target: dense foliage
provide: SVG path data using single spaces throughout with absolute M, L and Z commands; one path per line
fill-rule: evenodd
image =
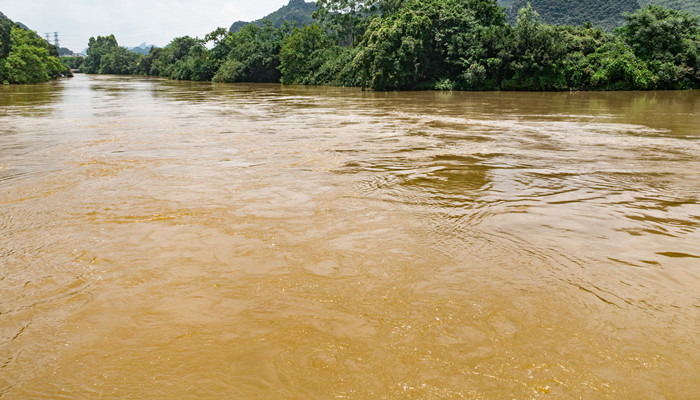
M 85 57 L 79 56 L 61 56 L 60 59 L 61 63 L 67 68 L 76 70 L 80 70 L 83 68 Z
M 654 6 L 649 7 L 627 17 L 629 22 L 618 31 L 625 43 L 629 45 L 636 56 L 646 64 L 655 77 L 657 86 L 668 88 L 684 88 L 697 87 L 700 82 L 700 27 L 698 23 L 698 17 L 693 17 L 686 13 Z
M 245 27 L 236 33 L 224 36 L 216 42 L 213 51 L 220 60 L 221 65 L 213 80 L 219 82 L 279 82 L 281 77 L 280 68 L 280 50 L 286 37 L 290 34 L 291 28 L 288 22 L 279 28 L 274 27 L 268 20 L 263 27 L 252 24 Z
M 139 73 L 186 80 L 211 80 L 219 82 L 280 82 L 287 84 L 333 85 L 366 87 L 378 90 L 413 90 L 417 89 L 462 90 L 628 90 L 700 88 L 700 26 L 697 18 L 685 12 L 650 6 L 625 16 L 625 24 L 612 34 L 590 24 L 557 26 L 544 23 L 535 9 L 528 4 L 520 10 L 514 24 L 509 24 L 504 10 L 493 0 L 319 0 L 317 22 L 303 27 L 292 27 L 288 22 L 277 28 L 269 21 L 261 25 L 249 24 L 236 33 L 220 28 L 201 39 L 187 37 L 175 38 L 166 48 L 152 50 L 148 55 L 123 57 L 113 36 L 92 38 L 83 69 L 88 72 L 109 73 Z
M 113 34 L 109 36 L 99 36 L 96 38 L 91 37 L 88 44 L 87 54 L 82 69 L 84 73 L 117 74 L 126 75 L 138 73 L 139 55 L 119 46 Z
M 0 83 L 30 84 L 43 82 L 70 74 L 69 70 L 63 66 L 57 57 L 58 53 L 56 48 L 48 43 L 34 32 L 23 28 L 6 18 L 0 18 Z

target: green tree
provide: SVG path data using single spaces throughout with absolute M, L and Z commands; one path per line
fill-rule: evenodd
M 700 33 L 699 18 L 682 11 L 673 10 L 651 5 L 634 13 L 625 15 L 627 23 L 618 30 L 619 34 L 640 58 L 648 60 L 652 59 L 666 61 L 674 61 L 675 57 L 687 50 L 688 44 L 686 40 L 696 39 Z
M 511 29 L 506 23 L 505 15 L 494 0 L 471 0 L 465 1 L 443 0 L 445 1 L 422 3 L 428 7 L 428 11 L 434 26 L 435 58 L 445 61 L 440 65 L 431 67 L 441 75 L 437 78 L 445 82 L 450 82 L 452 87 L 458 89 L 496 89 L 506 73 L 506 66 L 509 54 L 506 44 L 511 40 Z
M 630 48 L 619 41 L 604 44 L 594 52 L 586 57 L 584 69 L 591 71 L 589 89 L 618 90 L 642 90 L 654 88 L 657 83 L 658 79 L 643 60 L 639 59 Z
M 363 84 L 376 90 L 399 89 L 406 89 L 415 88 L 418 84 L 427 80 L 429 76 L 432 51 L 431 21 L 424 13 L 414 9 L 405 9 L 399 14 L 386 18 L 375 17 L 370 23 L 366 36 L 355 59 L 362 76 Z
M 83 63 L 82 71 L 86 73 L 95 74 L 113 74 L 128 75 L 138 73 L 140 61 L 143 56 L 130 51 L 124 47 L 120 47 L 113 34 L 108 36 L 98 36 L 97 38 L 91 37 L 88 44 L 87 55 Z
M 512 51 L 512 59 L 510 66 L 512 76 L 501 84 L 504 89 L 515 90 L 561 90 L 566 88 L 566 78 L 564 74 L 564 63 L 565 49 L 562 34 L 553 26 L 542 23 L 538 14 L 529 4 L 519 11 L 517 22 L 513 30 Z
M 318 9 L 313 16 L 321 23 L 323 27 L 336 34 L 336 38 L 340 44 L 345 45 L 354 46 L 359 42 L 373 17 L 379 15 L 386 17 L 400 10 L 405 0 L 319 0 L 315 3 Z
M 202 75 L 200 70 L 195 72 L 198 68 L 194 59 L 198 57 L 202 57 L 206 60 L 208 56 L 208 52 L 204 45 L 202 40 L 188 36 L 174 38 L 168 45 L 161 49 L 155 48 L 151 50 L 142 63 L 142 70 L 149 66 L 148 74 L 153 75 L 161 76 L 173 79 L 188 80 L 192 79 L 193 73 L 197 76 Z
M 211 81 L 216 71 L 215 65 L 209 54 L 210 52 L 200 43 L 191 47 L 188 53 L 174 63 L 170 76 L 171 79 L 200 81 Z
M 97 38 L 91 37 L 88 43 L 87 56 L 83 65 L 82 71 L 89 74 L 95 74 L 100 73 L 100 69 L 102 57 L 114 49 L 119 47 L 116 39 L 113 34 L 108 36 L 97 36 Z
M 285 84 L 318 84 L 322 82 L 318 75 L 323 71 L 323 65 L 336 56 L 338 50 L 332 37 L 319 24 L 312 24 L 299 29 L 295 29 L 293 33 L 285 39 L 280 51 L 280 63 L 281 81 Z
M 85 58 L 80 56 L 75 57 L 71 56 L 61 56 L 60 59 L 61 63 L 67 68 L 72 69 L 78 69 L 78 70 L 82 68 Z
M 590 23 L 583 26 L 563 26 L 557 28 L 565 49 L 565 54 L 563 64 L 564 74 L 566 78 L 568 89 L 585 90 L 600 88 L 592 84 L 591 80 L 592 76 L 600 66 L 595 61 L 599 59 L 599 55 L 592 56 L 607 44 L 615 40 L 612 35 L 594 27 Z
M 290 35 L 292 29 L 290 23 L 285 23 L 281 28 L 275 28 L 270 21 L 265 21 L 263 28 L 254 24 L 247 25 L 238 32 L 228 35 L 225 39 L 229 52 L 213 79 L 218 82 L 280 82 L 281 74 L 279 69 L 280 65 L 280 50 L 286 37 Z
M 98 73 L 103 74 L 112 74 L 125 75 L 136 74 L 138 70 L 138 64 L 141 57 L 140 55 L 130 51 L 126 48 L 117 46 L 112 48 L 105 54 L 101 58 Z
M 618 34 L 633 50 L 635 55 L 649 64 L 652 71 L 657 75 L 659 88 L 679 89 L 696 87 L 700 86 L 700 29 L 699 18 L 682 11 L 667 9 L 652 5 L 634 13 L 625 15 L 627 23 L 618 30 Z
M 12 23 L 9 19 L 0 18 L 0 84 L 5 83 L 9 83 L 8 71 L 8 67 L 6 63 L 6 60 L 11 50 L 11 37 Z
M 212 43 L 212 49 L 210 54 L 211 58 L 220 62 L 226 59 L 230 52 L 233 44 L 230 40 L 227 40 L 229 33 L 226 29 L 220 27 L 206 35 L 204 41 L 206 43 Z
M 1 72 L 4 76 L 3 80 L 10 83 L 29 84 L 44 82 L 62 76 L 67 70 L 56 57 L 51 56 L 48 49 L 48 44 L 42 39 L 35 32 L 23 29 L 18 26 L 11 27 L 10 42 L 10 50 L 6 58 L 2 62 Z
M 506 57 L 505 44 L 509 38 L 509 28 L 505 23 L 505 16 L 494 0 L 429 0 L 406 2 L 400 10 L 389 16 L 376 16 L 371 20 L 355 61 L 363 77 L 363 83 L 377 90 L 423 88 L 464 88 L 469 89 L 489 87 L 497 87 L 500 76 L 504 74 Z

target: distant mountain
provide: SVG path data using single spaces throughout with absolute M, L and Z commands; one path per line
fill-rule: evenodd
M 622 14 L 626 12 L 633 12 L 640 7 L 637 0 L 514 0 L 507 9 L 508 20 L 512 23 L 516 21 L 518 11 L 529 3 L 540 15 L 544 22 L 560 25 L 581 25 L 589 21 L 595 26 L 609 30 L 623 24 L 625 20 Z
M 513 3 L 514 0 L 499 0 L 497 1 L 499 6 L 506 8 L 512 3 Z
M 154 45 L 147 45 L 144 41 L 142 44 L 137 47 L 127 47 L 128 50 L 135 53 L 144 55 L 148 55 L 152 47 L 158 47 Z
M 306 2 L 303 0 L 290 0 L 288 5 L 282 7 L 276 11 L 258 20 L 251 22 L 238 21 L 232 24 L 229 31 L 235 33 L 245 26 L 251 23 L 262 26 L 264 20 L 268 20 L 272 22 L 274 26 L 279 27 L 286 21 L 288 21 L 293 24 L 295 23 L 299 26 L 304 26 L 310 24 L 313 20 L 312 15 L 317 9 L 315 2 Z
M 78 54 L 67 48 L 61 47 L 60 48 L 59 46 L 58 51 L 59 56 L 63 56 L 74 57 L 80 56 L 80 54 Z
M 505 6 L 509 22 L 515 23 L 518 11 L 529 3 L 539 14 L 544 22 L 559 25 L 581 25 L 587 22 L 609 31 L 624 24 L 625 20 L 623 14 L 633 12 L 650 4 L 660 5 L 669 8 L 687 11 L 696 15 L 700 15 L 700 0 L 499 0 L 499 5 Z
M 498 4 L 506 9 L 508 20 L 513 25 L 516 21 L 518 11 L 529 3 L 540 15 L 545 23 L 560 25 L 581 25 L 587 22 L 609 31 L 624 24 L 625 20 L 623 14 L 633 12 L 650 4 L 658 5 L 668 8 L 686 11 L 694 15 L 700 16 L 700 0 L 498 0 Z M 264 20 L 270 20 L 274 26 L 279 27 L 286 21 L 303 26 L 309 24 L 313 21 L 312 15 L 317 9 L 316 4 L 312 2 L 307 3 L 303 0 L 290 0 L 289 4 L 270 14 L 258 20 L 251 22 L 238 21 L 232 24 L 229 30 L 231 32 L 237 32 L 243 27 L 251 23 L 261 26 Z

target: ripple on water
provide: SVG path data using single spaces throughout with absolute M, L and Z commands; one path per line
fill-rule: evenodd
M 699 309 L 697 265 L 700 221 L 697 141 L 687 140 L 697 125 L 692 93 L 373 93 L 354 90 L 181 82 L 131 77 L 79 76 L 61 85 L 60 95 L 45 96 L 38 112 L 27 102 L 1 110 L 0 154 L 0 251 L 0 395 L 10 398 L 69 397 L 399 398 L 692 397 L 698 386 L 697 322 Z M 666 107 L 684 111 L 686 120 L 678 122 Z

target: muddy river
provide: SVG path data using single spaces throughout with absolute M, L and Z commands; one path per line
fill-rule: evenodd
M 355 89 L 175 82 L 149 78 L 78 75 L 74 78 L 37 86 L 0 86 L 0 398 L 5 399 L 568 399 L 686 399 L 700 394 L 700 92 L 534 93 L 363 92 Z

